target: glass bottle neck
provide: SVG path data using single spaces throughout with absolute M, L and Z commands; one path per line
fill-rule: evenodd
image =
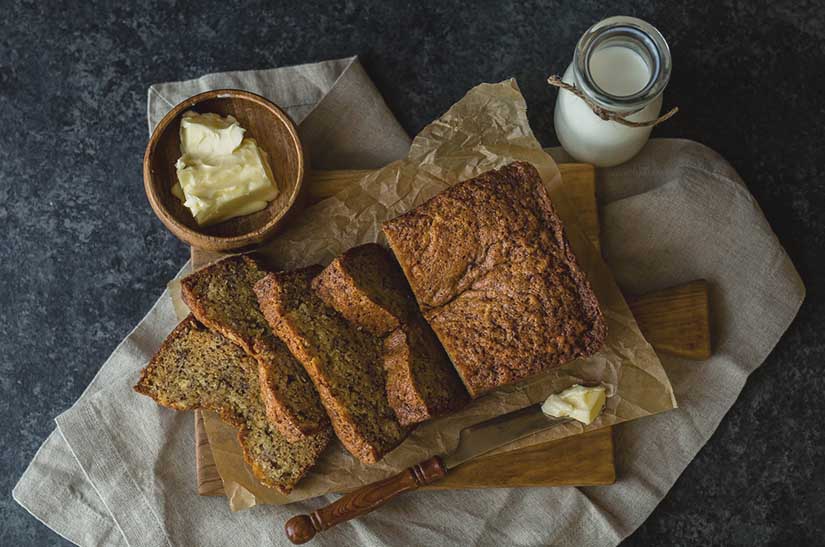
M 661 33 L 653 26 L 637 18 L 619 16 L 606 19 L 595 24 L 582 35 L 575 49 L 573 63 L 573 77 L 576 85 L 590 100 L 607 109 L 618 112 L 633 112 L 641 109 L 661 95 L 670 78 L 672 63 L 668 45 Z

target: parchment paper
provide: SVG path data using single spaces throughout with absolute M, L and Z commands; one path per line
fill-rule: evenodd
M 461 428 L 539 401 L 575 383 L 604 383 L 609 398 L 602 416 L 586 428 L 577 423 L 565 424 L 509 445 L 499 451 L 511 450 L 655 414 L 676 407 L 673 390 L 657 356 L 641 334 L 606 264 L 576 224 L 576 214 L 564 197 L 560 174 L 552 158 L 543 151 L 531 131 L 526 114 L 526 105 L 514 79 L 495 84 L 482 84 L 472 89 L 444 115 L 423 129 L 413 142 L 408 158 L 391 164 L 367 176 L 357 184 L 305 210 L 292 226 L 261 250 L 275 267 L 289 269 L 316 263 L 325 264 L 350 247 L 367 242 L 384 242 L 380 230 L 380 223 L 401 214 L 453 184 L 517 160 L 527 161 L 536 166 L 567 229 L 567 234 L 581 267 L 586 271 L 608 322 L 608 338 L 604 349 L 595 356 L 570 363 L 551 373 L 482 397 L 458 413 L 420 425 L 404 443 L 375 465 L 361 464 L 336 441 L 308 475 L 288 497 L 261 485 L 244 465 L 235 430 L 221 422 L 214 414 L 204 412 L 205 427 L 232 511 L 260 504 L 284 504 L 334 492 L 343 492 L 390 475 L 435 454 L 449 453 L 455 448 Z

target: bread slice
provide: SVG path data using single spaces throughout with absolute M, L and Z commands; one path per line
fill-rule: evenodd
M 274 330 L 306 369 L 316 386 L 338 437 L 347 450 L 364 463 L 375 463 L 404 439 L 409 431 L 400 425 L 387 399 L 379 339 L 351 324 L 334 310 L 326 305 L 310 287 L 310 282 L 320 271 L 320 267 L 311 267 L 299 271 L 268 274 L 254 286 L 262 312 Z
M 217 412 L 226 422 L 238 428 L 238 437 L 246 460 L 256 477 L 266 485 L 287 494 L 316 462 L 331 440 L 331 430 L 325 429 L 298 442 L 291 442 L 269 423 L 261 396 L 256 362 L 240 348 L 219 334 L 210 331 L 190 315 L 175 328 L 143 371 L 134 390 L 152 398 L 161 405 L 178 410 L 205 409 Z
M 448 353 L 471 396 L 476 397 L 491 390 L 549 370 L 577 358 L 592 355 L 602 347 L 608 331 L 596 297 L 565 236 L 564 228 L 536 169 L 528 163 L 517 162 L 453 186 L 409 212 L 383 224 L 384 233 L 407 278 L 424 315 Z
M 255 260 L 246 255 L 236 255 L 221 260 L 207 266 L 181 279 L 181 290 L 183 299 L 197 319 L 203 324 L 239 345 L 251 355 L 254 354 L 254 342 L 273 333 L 258 308 L 253 289 L 254 284 L 266 274 Z
M 233 256 L 214 263 L 184 278 L 181 282 L 183 299 L 200 322 L 239 345 L 257 360 L 262 394 L 270 421 L 292 442 L 330 427 L 329 421 L 310 379 L 301 365 L 294 358 L 286 347 L 274 334 L 260 311 L 252 286 L 267 273 L 249 256 Z
M 468 402 L 469 398 L 454 368 L 429 327 L 423 320 L 400 268 L 388 251 L 376 244 L 365 244 L 349 250 L 329 264 L 312 282 L 312 286 L 324 301 L 355 325 L 377 335 L 386 337 L 383 343 L 383 360 L 387 375 L 387 395 L 400 423 L 406 427 L 458 409 Z
M 383 346 L 384 367 L 387 373 L 387 392 L 390 403 L 402 425 L 407 426 L 425 421 L 458 410 L 467 404 L 469 397 L 447 355 L 429 326 L 421 317 L 410 321 L 397 328 L 384 339 Z
M 313 280 L 312 286 L 326 303 L 350 321 L 377 336 L 385 336 L 399 327 L 418 311 L 411 291 L 399 267 L 391 255 L 379 245 L 371 243 L 351 248 L 333 261 Z

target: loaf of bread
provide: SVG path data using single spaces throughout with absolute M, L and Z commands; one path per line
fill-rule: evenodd
M 261 396 L 256 361 L 247 355 L 244 350 L 221 335 L 210 331 L 190 315 L 175 328 L 143 371 L 134 390 L 152 398 L 161 405 L 178 410 L 205 409 L 218 413 L 224 421 L 238 428 L 238 437 L 246 460 L 256 477 L 266 485 L 287 494 L 316 462 L 331 440 L 332 432 L 328 428 L 292 443 L 269 423 Z
M 337 435 L 347 450 L 364 463 L 374 463 L 400 443 L 409 432 L 397 420 L 386 395 L 384 370 L 381 361 L 380 340 L 366 331 L 359 329 L 325 304 L 310 286 L 311 280 L 321 271 L 319 266 L 302 270 L 269 274 L 254 286 L 262 312 L 276 333 L 286 344 L 292 353 L 303 365 L 315 384 Z
M 291 441 L 300 441 L 304 436 L 313 434 L 330 427 L 329 420 L 311 381 L 303 368 L 274 334 L 260 311 L 252 286 L 267 273 L 249 256 L 233 256 L 214 263 L 184 278 L 181 282 L 182 296 L 192 312 L 201 323 L 239 345 L 257 360 L 262 395 L 270 421 Z
M 387 397 L 400 423 L 406 427 L 458 409 L 468 402 L 468 395 L 447 356 L 427 324 L 423 321 L 411 291 L 398 265 L 388 251 L 376 244 L 366 244 L 348 250 L 328 265 L 312 282 L 312 286 L 325 302 L 352 323 L 376 335 L 383 337 L 383 361 L 387 376 Z
M 600 349 L 606 336 L 606 326 L 597 300 L 569 245 L 561 222 L 536 169 L 528 163 L 517 162 L 453 186 L 413 210 L 383 224 L 383 230 L 424 314 L 450 357 L 470 395 L 474 398 L 499 386 L 511 384 L 580 357 L 591 355 Z

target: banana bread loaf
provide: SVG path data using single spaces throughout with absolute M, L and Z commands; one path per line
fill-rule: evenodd
M 270 421 L 291 441 L 300 441 L 303 437 L 330 427 L 329 420 L 311 381 L 301 365 L 294 358 L 286 347 L 274 334 L 260 311 L 252 286 L 266 274 L 255 261 L 247 256 L 234 256 L 216 262 L 184 278 L 181 283 L 183 299 L 200 322 L 244 348 L 257 361 L 262 395 Z
M 190 315 L 173 330 L 150 362 L 143 370 L 134 390 L 152 398 L 161 405 L 178 410 L 205 409 L 215 411 L 228 423 L 238 428 L 238 437 L 246 460 L 256 477 L 266 485 L 287 494 L 315 463 L 331 440 L 332 434 L 328 428 L 294 443 L 289 441 L 267 420 L 260 392 L 256 362 L 240 348 L 222 336 L 207 329 Z
M 407 278 L 424 315 L 442 343 L 472 397 L 556 367 L 575 358 L 591 355 L 600 349 L 606 336 L 606 325 L 595 296 L 570 247 L 561 222 L 536 169 L 528 163 L 517 162 L 449 188 L 413 210 L 383 224 L 383 231 Z
M 409 431 L 400 425 L 387 399 L 379 339 L 351 324 L 334 310 L 326 305 L 310 287 L 311 279 L 320 272 L 320 266 L 302 270 L 269 274 L 254 286 L 261 310 L 273 329 L 303 365 L 315 384 L 338 437 L 348 451 L 364 463 L 374 463 L 400 443 Z
M 400 423 L 407 426 L 456 410 L 465 404 L 469 398 L 455 370 L 428 325 L 422 320 L 411 291 L 398 265 L 388 251 L 376 244 L 365 244 L 349 250 L 335 260 L 313 279 L 312 286 L 323 300 L 352 323 L 374 334 L 385 337 L 383 344 L 383 361 L 387 376 L 387 397 Z

